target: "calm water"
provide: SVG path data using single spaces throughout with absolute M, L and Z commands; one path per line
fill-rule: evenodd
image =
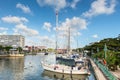
M 86 75 L 73 76 L 67 75 L 57 74 L 52 72 L 46 71 L 44 71 L 40 63 L 40 61 L 45 57 L 42 55 L 28 55 L 23 58 L 18 57 L 10 58 L 0 58 L 0 80 L 95 80 L 94 76 L 92 75 L 94 74 L 88 75 L 90 76 Z

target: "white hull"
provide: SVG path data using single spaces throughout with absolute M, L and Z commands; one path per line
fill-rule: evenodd
M 46 78 L 46 76 L 50 78 L 55 78 L 56 80 L 56 78 L 60 80 L 86 80 L 86 77 L 89 75 L 76 75 L 66 74 L 58 73 L 46 70 L 44 70 L 42 74 L 42 76 L 45 76 Z
M 40 63 L 42 63 L 42 67 L 46 70 L 59 73 L 66 74 L 78 75 L 79 74 L 90 74 L 88 71 L 88 70 L 82 68 L 79 70 L 75 69 L 75 68 L 74 66 L 72 70 L 71 67 L 62 65 L 49 65 L 42 62 Z M 55 69 L 55 67 L 56 67 L 56 68 Z

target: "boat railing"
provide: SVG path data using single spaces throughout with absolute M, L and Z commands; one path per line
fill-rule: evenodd
M 72 68 L 69 66 L 60 65 L 48 64 L 41 62 L 43 66 L 57 70 L 64 70 L 70 72 L 68 71 L 73 71 L 77 72 L 82 71 L 87 73 L 88 71 L 88 70 L 83 68 L 83 67 L 79 70 L 78 71 L 78 67 L 74 67 Z

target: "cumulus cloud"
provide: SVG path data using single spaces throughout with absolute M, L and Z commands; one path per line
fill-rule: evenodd
M 6 35 L 7 33 L 8 28 L 0 27 L 0 35 Z
M 49 36 L 50 37 L 46 36 L 39 36 L 39 40 L 43 43 L 40 44 L 48 47 L 55 48 L 55 39 Z
M 7 23 L 20 24 L 21 23 L 28 22 L 28 21 L 25 17 L 21 17 L 13 16 L 9 15 L 11 16 L 6 16 L 1 18 L 1 20 Z
M 95 34 L 91 37 L 96 38 L 98 38 L 98 36 L 99 35 Z
M 0 27 L 0 35 L 6 35 L 7 33 L 8 28 Z
M 71 35 L 75 35 L 79 33 L 79 35 L 80 35 L 79 31 L 87 28 L 87 24 L 86 20 L 78 17 L 74 17 L 71 19 L 68 18 L 64 21 L 66 22 L 61 23 L 61 25 L 56 29 L 61 33 L 59 34 L 63 34 L 65 36 L 66 35 L 67 37 L 68 33 L 68 28 L 70 28 Z
M 86 20 L 78 17 L 74 17 L 71 19 L 67 18 L 65 22 L 62 23 L 60 27 L 62 29 L 60 30 L 65 29 L 69 27 L 73 29 L 75 28 L 80 30 L 88 28 L 87 27 L 86 28 L 87 24 Z
M 5 31 L 9 29 L 8 28 L 0 27 L 0 31 L 4 31 L 5 29 Z
M 50 43 L 54 41 L 49 37 L 47 36 L 42 36 L 40 39 L 46 43 Z
M 86 29 L 87 29 L 87 21 L 86 20 L 79 17 L 74 17 L 70 19 L 68 18 L 63 22 L 60 24 L 58 24 L 60 25 L 56 28 L 53 29 L 57 31 L 57 34 L 55 34 L 59 36 L 57 37 L 59 40 L 58 45 L 59 43 L 60 47 L 64 48 L 62 47 L 69 44 L 67 44 L 68 42 L 67 43 L 68 39 L 69 32 L 70 30 L 70 40 L 71 44 L 76 44 L 75 41 L 76 43 L 75 38 L 76 37 L 77 37 L 81 35 L 80 31 Z
M 91 5 L 91 8 L 86 12 L 82 14 L 86 17 L 91 17 L 96 16 L 102 14 L 111 14 L 115 11 L 116 1 L 117 0 L 98 0 L 94 1 Z
M 16 8 L 20 8 L 24 13 L 31 13 L 31 11 L 29 7 L 24 5 L 25 4 L 17 3 L 16 6 Z
M 15 33 L 21 34 L 25 36 L 37 36 L 39 33 L 37 30 L 31 29 L 26 26 L 27 25 L 21 24 L 17 24 L 14 29 L 13 29 Z
M 76 8 L 77 3 L 81 0 L 73 0 L 72 4 L 71 2 L 71 7 L 74 8 Z
M 46 5 L 54 7 L 55 11 L 56 9 L 59 10 L 65 8 L 67 5 L 66 0 L 56 0 L 56 3 L 55 0 L 37 0 L 37 3 L 41 6 L 45 6 Z
M 47 22 L 45 22 L 43 26 L 43 28 L 50 32 L 51 31 L 51 27 L 52 27 L 51 23 Z
M 4 32 L 0 32 L 0 35 L 7 35 L 7 31 L 2 31 Z

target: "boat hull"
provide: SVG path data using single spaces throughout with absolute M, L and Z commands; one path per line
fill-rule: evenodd
M 46 64 L 42 62 L 42 65 L 43 69 L 47 70 L 48 71 L 56 72 L 56 73 L 69 74 L 75 75 L 82 74 L 88 74 L 90 73 L 86 70 L 78 70 L 70 69 L 70 66 L 69 69 L 63 68 L 59 68 L 59 66 L 55 67 L 57 66 L 53 65 Z
M 47 76 L 51 78 L 55 78 L 56 80 L 56 78 L 62 80 L 85 80 L 88 75 L 76 75 L 66 74 L 58 73 L 46 70 L 44 70 L 42 74 L 42 76 Z

